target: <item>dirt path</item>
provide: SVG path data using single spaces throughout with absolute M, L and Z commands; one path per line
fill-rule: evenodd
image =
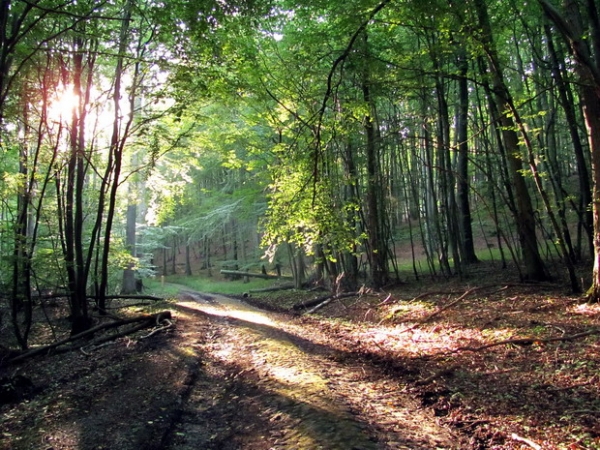
M 339 337 L 327 335 L 325 323 L 316 318 L 309 319 L 263 311 L 230 298 L 183 291 L 179 301 L 170 305 L 175 321 L 175 327 L 156 333 L 147 330 L 96 348 L 34 358 L 19 366 L 5 368 L 0 376 L 19 374 L 32 382 L 32 387 L 19 402 L 0 404 L 0 450 L 99 450 L 104 449 L 143 450 L 238 450 L 299 449 L 303 450 L 438 449 L 467 448 L 446 428 L 437 423 L 432 411 L 413 398 L 399 382 L 387 376 L 382 369 L 365 362 Z
M 177 300 L 137 306 L 125 302 L 112 305 L 121 317 L 171 309 L 174 325 L 166 328 L 161 324 L 95 347 L 91 342 L 80 350 L 38 355 L 16 364 L 6 364 L 0 355 L 0 450 L 34 450 L 293 449 L 521 449 L 538 446 L 547 450 L 572 449 L 600 449 L 600 381 L 600 347 L 597 336 L 600 325 L 600 308 L 551 290 L 541 291 L 539 286 L 516 286 L 509 291 L 491 286 L 487 295 L 474 295 L 440 314 L 428 324 L 423 323 L 435 310 L 460 297 L 470 287 L 450 285 L 445 288 L 454 294 L 432 293 L 427 301 L 400 301 L 420 294 L 403 289 L 386 308 L 378 297 L 334 302 L 315 315 L 296 316 L 285 313 L 265 312 L 229 298 L 183 291 Z M 59 303 L 46 309 L 51 321 L 40 314 L 33 346 L 68 336 L 67 306 Z M 249 299 L 272 310 L 290 308 L 298 299 L 286 295 Z M 0 328 L 0 342 L 9 342 L 8 327 Z M 516 345 L 517 338 L 537 339 L 532 345 Z
M 328 338 L 312 323 L 308 325 L 293 317 L 265 312 L 231 298 L 187 292 L 177 306 L 183 319 L 185 338 L 190 341 L 199 363 L 193 367 L 182 395 L 183 403 L 163 441 L 164 448 L 175 449 L 423 449 L 460 448 L 457 437 L 437 423 L 434 417 L 395 382 L 376 370 L 347 357 L 328 345 Z

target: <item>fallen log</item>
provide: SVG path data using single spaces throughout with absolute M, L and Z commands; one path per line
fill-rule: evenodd
M 360 295 L 358 292 L 354 292 L 350 293 L 337 294 L 331 294 L 324 296 L 319 297 L 312 300 L 307 301 L 296 304 L 292 306 L 292 309 L 295 310 L 307 309 L 311 307 L 319 305 L 319 304 L 327 301 L 328 303 L 333 300 L 344 298 L 352 297 Z
M 258 289 L 250 289 L 249 292 L 252 293 L 272 292 L 274 291 L 285 290 L 294 289 L 295 287 L 296 286 L 292 283 L 288 283 L 290 284 L 286 284 L 279 286 L 275 286 L 266 288 Z
M 108 295 L 104 297 L 107 300 L 114 300 L 118 299 L 129 300 L 144 300 L 161 301 L 165 298 L 156 296 L 146 295 Z M 99 298 L 91 295 L 89 298 L 96 300 Z
M 224 275 L 233 275 L 243 277 L 252 277 L 264 279 L 275 279 L 290 278 L 288 277 L 280 277 L 276 275 L 265 274 L 261 273 L 252 273 L 243 271 L 233 270 L 220 270 L 220 273 Z
M 48 351 L 57 349 L 57 348 L 66 344 L 75 342 L 80 339 L 93 336 L 97 332 L 120 327 L 126 325 L 138 323 L 138 325 L 128 330 L 125 334 L 121 333 L 112 336 L 100 338 L 104 341 L 117 338 L 158 324 L 165 319 L 171 319 L 171 311 L 163 311 L 155 314 L 148 314 L 127 319 L 116 320 L 111 322 L 100 324 L 80 333 L 50 344 L 30 350 L 15 357 L 9 360 L 8 363 L 15 363 Z M 74 345 L 65 350 L 68 351 L 82 347 L 85 345 Z M 90 345 L 87 341 L 85 346 Z

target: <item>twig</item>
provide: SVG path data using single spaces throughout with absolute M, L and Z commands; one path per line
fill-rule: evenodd
M 83 347 L 80 348 L 80 350 L 83 354 L 87 356 L 92 356 L 90 355 L 92 354 L 87 352 L 89 346 L 90 347 L 89 349 L 90 351 L 94 351 L 106 346 L 110 345 L 114 345 L 116 343 L 113 341 L 109 341 L 99 345 L 90 345 Z
M 582 410 L 578 410 L 568 411 L 569 414 L 583 414 L 596 415 L 600 415 L 600 410 L 588 410 L 584 409 Z
M 404 333 L 415 329 L 443 312 L 459 303 L 469 295 L 473 293 L 489 287 L 490 286 L 482 286 L 478 287 L 472 288 L 463 293 L 460 297 L 444 306 L 440 308 L 417 323 L 412 326 L 405 329 L 399 333 Z M 497 292 L 503 290 L 508 289 L 508 286 L 506 286 L 494 292 Z
M 547 338 L 518 338 L 499 341 L 477 347 L 460 347 L 451 352 L 452 353 L 460 351 L 471 351 L 476 352 L 497 346 L 506 345 L 518 345 L 527 346 L 536 343 L 563 342 L 577 339 L 600 333 L 600 328 L 595 328 L 590 330 L 572 335 Z
M 352 293 L 335 294 L 331 294 L 317 298 L 293 305 L 292 308 L 294 310 L 299 310 L 313 306 L 318 305 L 325 301 L 350 297 L 358 296 L 361 294 L 358 292 L 350 292 Z M 309 311 L 309 313 L 313 310 Z
M 167 325 L 155 329 L 147 335 L 145 336 L 140 337 L 140 340 L 148 338 L 155 334 L 159 332 L 173 327 L 173 322 L 167 319 L 165 319 L 164 322 L 167 322 Z
M 428 377 L 421 380 L 416 381 L 414 384 L 418 386 L 423 386 L 428 384 L 440 377 L 453 373 L 456 369 L 463 364 L 456 364 L 451 366 L 444 368 L 436 372 Z
M 389 293 L 385 300 L 384 300 L 376 306 L 378 306 L 378 307 L 383 305 L 389 302 L 390 299 L 392 299 L 392 295 L 393 294 Z
M 150 305 L 150 303 L 138 302 L 139 303 L 134 303 L 130 304 L 117 306 L 113 307 L 105 307 L 105 310 L 112 310 L 121 309 L 139 306 L 145 306 Z
M 510 437 L 514 440 L 520 442 L 524 443 L 536 450 L 542 450 L 542 446 L 527 438 L 523 437 L 520 436 L 515 433 L 512 433 Z

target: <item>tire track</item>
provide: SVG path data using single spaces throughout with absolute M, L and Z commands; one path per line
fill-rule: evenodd
M 311 449 L 346 450 L 459 448 L 452 444 L 454 437 L 423 410 L 395 383 L 359 363 L 338 362 L 335 350 L 319 342 L 319 329 L 308 329 L 284 315 L 268 313 L 234 299 L 212 294 L 209 299 L 204 295 L 185 292 L 187 301 L 177 303 L 180 309 L 199 318 L 202 337 L 195 345 L 202 360 L 202 366 L 166 445 L 170 449 Z

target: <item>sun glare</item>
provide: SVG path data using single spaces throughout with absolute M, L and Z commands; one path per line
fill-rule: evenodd
M 79 96 L 74 93 L 72 86 L 66 86 L 57 90 L 50 102 L 48 113 L 50 120 L 56 122 L 65 122 L 70 120 L 75 109 L 79 103 Z
M 77 112 L 77 108 L 84 107 L 86 111 L 85 118 L 86 123 L 85 128 L 89 136 L 108 136 L 115 120 L 115 116 L 112 102 L 107 101 L 107 95 L 95 87 L 90 87 L 90 99 L 89 103 L 85 105 L 81 105 L 80 98 L 75 92 L 71 85 L 59 86 L 49 100 L 49 104 L 47 113 L 49 121 L 54 124 L 64 126 L 69 126 L 74 114 L 72 113 Z M 120 103 L 121 112 L 122 116 L 126 115 L 129 110 L 127 101 Z

